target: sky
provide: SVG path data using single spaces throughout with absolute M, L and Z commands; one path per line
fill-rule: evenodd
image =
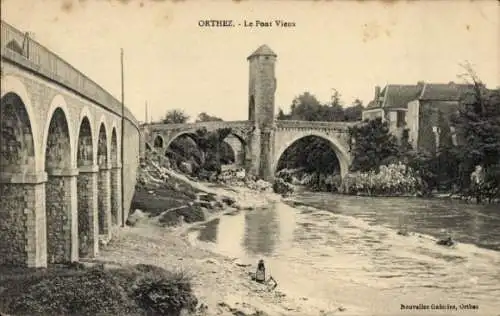
M 183 1 L 141 0 L 2 0 L 2 19 L 23 31 L 31 33 L 33 38 L 55 52 L 119 99 L 121 94 L 120 63 L 120 48 L 124 48 L 125 104 L 140 122 L 145 120 L 145 104 L 148 104 L 149 120 L 159 120 L 170 109 L 183 109 L 193 120 L 201 111 L 229 120 L 246 120 L 248 115 L 248 84 L 249 68 L 246 58 L 262 44 L 266 44 L 278 55 L 276 66 L 277 89 L 275 100 L 276 113 L 281 106 L 287 113 L 293 98 L 308 90 L 322 102 L 329 101 L 333 89 L 339 90 L 343 103 L 349 105 L 358 97 L 365 105 L 373 98 L 375 85 L 396 84 L 414 84 L 418 81 L 441 83 L 462 81 L 457 76 L 464 72 L 461 64 L 469 62 L 483 82 L 490 88 L 500 87 L 500 2 L 495 0 L 473 1 L 331 1 L 187 0 Z M 282 20 L 295 23 L 295 27 L 242 27 L 245 22 Z M 199 27 L 199 20 L 233 20 L 236 27 Z

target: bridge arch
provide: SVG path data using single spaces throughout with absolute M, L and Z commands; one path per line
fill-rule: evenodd
M 121 183 L 120 179 L 119 164 L 118 139 L 115 125 L 114 127 L 113 125 L 111 135 L 111 149 L 110 147 L 111 156 L 110 158 L 112 166 L 110 177 L 111 183 L 110 190 L 111 188 L 111 199 L 110 204 L 111 212 L 111 224 L 117 226 L 121 221 L 120 211 L 121 205 L 120 200 L 121 195 L 120 188 Z
M 273 171 L 272 175 L 274 176 L 277 170 L 278 164 L 280 159 L 284 153 L 286 149 L 290 147 L 297 141 L 301 139 L 306 137 L 313 136 L 326 140 L 330 146 L 330 147 L 336 155 L 339 162 L 340 168 L 341 177 L 343 177 L 348 173 L 348 169 L 350 164 L 350 157 L 348 152 L 337 138 L 328 134 L 316 131 L 309 131 L 305 132 L 302 132 L 294 136 L 286 142 L 276 144 L 277 146 L 274 152 L 274 156 L 271 170 Z
M 121 150 L 121 135 L 118 123 L 117 124 L 116 120 L 113 120 L 111 126 L 112 134 L 113 136 L 113 130 L 116 136 L 116 162 L 117 164 L 121 164 L 121 154 L 120 156 Z M 113 149 L 111 146 L 110 149 Z
M 76 135 L 79 135 L 75 139 L 76 143 L 75 148 L 78 148 L 75 152 L 76 156 L 75 159 L 77 162 L 78 167 L 78 159 L 87 159 L 85 165 L 89 165 L 94 165 L 96 161 L 96 144 L 93 138 L 95 133 L 94 128 L 95 124 L 94 119 L 88 107 L 83 107 L 80 113 L 78 124 L 78 129 Z M 88 161 L 88 157 L 84 158 L 80 155 L 84 154 L 91 155 L 91 159 L 92 160 Z M 86 153 L 80 151 L 84 149 Z M 82 128 L 85 129 L 82 134 Z
M 165 143 L 164 139 L 161 135 L 157 134 L 154 136 L 153 143 L 154 148 L 156 148 L 165 149 L 164 145 Z M 172 140 L 173 142 L 173 139 Z
M 107 151 L 105 154 L 106 160 L 109 156 L 109 138 L 107 132 L 109 130 L 105 115 L 101 115 L 96 127 L 96 140 L 95 140 L 97 147 L 97 151 L 99 151 L 99 147 L 101 134 L 101 127 L 103 130 L 104 136 L 106 136 L 102 139 L 106 142 L 105 145 Z M 96 158 L 99 159 L 99 153 Z M 97 161 L 97 164 L 100 165 L 99 161 Z M 102 151 L 101 153 L 101 157 L 103 155 Z M 101 141 L 101 145 L 102 147 L 102 143 Z M 107 164 L 107 159 L 106 162 Z
M 165 142 L 164 143 L 164 147 L 165 153 L 166 151 L 172 143 L 174 141 L 178 138 L 185 135 L 191 136 L 195 136 L 196 135 L 196 131 L 186 130 L 188 131 L 182 131 L 175 134 L 171 137 Z M 154 144 L 153 142 L 153 146 L 154 148 Z
M 225 140 L 224 141 L 225 143 L 229 145 L 233 152 L 234 156 L 234 164 L 235 164 L 239 167 L 243 167 L 245 163 L 247 152 L 247 145 L 245 141 L 241 136 L 236 133 L 231 132 Z
M 98 179 L 98 231 L 100 235 L 106 236 L 110 233 L 109 228 L 111 217 L 111 213 L 110 206 L 111 202 L 110 191 L 110 171 L 109 150 L 108 141 L 109 137 L 105 123 L 103 119 L 100 120 L 97 144 L 97 158 L 99 170 Z
M 59 263 L 72 261 L 76 259 L 78 254 L 78 240 L 72 237 L 75 229 L 77 208 L 73 202 L 76 197 L 75 184 L 77 172 L 73 169 L 72 152 L 72 142 L 69 119 L 63 108 L 56 105 L 63 105 L 62 100 L 56 97 L 54 100 L 55 108 L 51 113 L 51 117 L 49 117 L 45 137 L 46 143 L 44 144 L 45 150 L 44 161 L 48 179 L 45 186 L 46 224 L 47 248 L 47 258 L 49 263 Z
M 84 109 L 80 116 L 80 124 L 78 132 L 77 147 L 77 166 L 79 169 L 79 173 L 77 177 L 77 193 L 78 251 L 79 257 L 93 256 L 96 252 L 95 239 L 95 210 L 94 204 L 97 194 L 95 186 L 96 182 L 96 176 L 93 169 L 95 165 L 96 158 L 96 154 L 93 136 L 94 132 L 92 126 L 94 126 L 91 121 L 89 112 Z
M 43 184 L 39 186 L 38 181 L 32 181 L 27 185 L 23 184 L 28 180 L 24 176 L 28 173 L 35 173 L 39 156 L 35 141 L 37 132 L 33 125 L 35 121 L 21 96 L 11 90 L 2 91 L 0 102 L 0 221 L 0 264 L 17 265 L 31 262 L 44 263 L 46 256 L 37 249 L 33 249 L 34 255 L 29 252 L 30 245 L 34 245 L 32 235 L 33 227 L 27 224 L 30 218 L 36 217 L 41 226 L 45 226 L 45 209 L 36 206 L 36 193 Z M 45 234 L 38 236 L 40 243 L 45 245 Z
M 31 130 L 34 151 L 34 155 L 35 159 L 33 165 L 31 169 L 35 172 L 43 170 L 43 160 L 35 158 L 41 155 L 39 149 L 40 151 L 41 146 L 40 141 L 40 130 L 38 126 L 38 122 L 37 117 L 34 110 L 26 87 L 22 81 L 18 78 L 10 75 L 6 75 L 1 78 L 2 83 L 0 86 L 1 91 L 1 95 L 0 97 L 3 103 L 7 99 L 3 99 L 6 95 L 11 93 L 16 95 L 22 103 L 24 107 L 24 111 L 26 111 Z M 1 114 L 0 118 L 4 118 Z M 4 142 L 1 143 L 5 144 Z
M 244 164 L 247 151 L 247 144 L 241 135 L 236 132 L 232 131 L 223 141 L 228 144 L 231 148 L 233 153 L 234 153 L 235 163 L 241 166 L 245 165 Z M 196 135 L 196 130 L 187 130 L 178 132 L 168 139 L 163 148 L 164 149 L 163 153 L 166 154 L 168 149 L 173 142 L 180 137 L 185 136 L 190 136 L 190 138 L 194 140 L 194 136 Z M 156 137 L 161 136 L 155 136 L 154 140 L 156 140 Z M 212 130 L 207 131 L 211 132 Z
M 42 147 L 42 153 L 43 165 L 46 166 L 45 160 L 46 156 L 49 135 L 49 131 L 51 124 L 52 120 L 56 112 L 60 111 L 63 116 L 58 115 L 57 118 L 64 121 L 65 127 L 57 125 L 61 128 L 67 128 L 67 135 L 69 142 L 68 154 L 69 160 L 68 164 L 66 168 L 76 168 L 76 153 L 74 153 L 74 145 L 73 141 L 74 137 L 74 128 L 71 123 L 71 118 L 69 110 L 66 102 L 62 95 L 56 95 L 52 100 L 49 109 L 47 117 L 45 121 L 46 125 L 44 129 L 44 133 Z M 64 160 L 65 164 L 68 161 Z

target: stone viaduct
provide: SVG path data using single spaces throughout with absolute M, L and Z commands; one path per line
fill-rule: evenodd
M 356 123 L 331 122 L 291 121 L 287 120 L 279 121 L 275 120 L 275 107 L 274 103 L 276 87 L 275 66 L 277 56 L 267 45 L 263 45 L 247 58 L 249 62 L 249 93 L 248 100 L 249 116 L 247 121 L 239 121 L 227 122 L 221 121 L 184 124 L 145 124 L 141 126 L 141 134 L 144 138 L 142 150 L 153 149 L 157 151 L 165 152 L 171 142 L 179 136 L 194 133 L 197 129 L 204 128 L 211 131 L 221 128 L 231 128 L 232 133 L 226 140 L 233 150 L 235 154 L 237 164 L 244 166 L 247 171 L 269 181 L 273 180 L 280 158 L 285 150 L 298 140 L 308 136 L 316 136 L 327 140 L 335 153 L 340 164 L 341 177 L 347 173 L 351 161 L 351 157 L 348 150 L 349 142 L 347 128 Z
M 49 264 L 75 261 L 83 257 L 91 257 L 97 255 L 100 239 L 108 240 L 116 228 L 124 225 L 134 192 L 139 156 L 140 132 L 138 122 L 126 107 L 102 88 L 55 54 L 2 20 L 1 27 L 0 183 L 0 265 L 15 265 L 33 267 L 45 267 Z

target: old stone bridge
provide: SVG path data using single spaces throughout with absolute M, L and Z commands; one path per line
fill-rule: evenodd
M 76 69 L 43 46 L 8 24 L 1 21 L 1 35 L 0 178 L 0 265 L 17 265 L 33 267 L 45 267 L 49 263 L 57 263 L 77 260 L 81 257 L 94 256 L 98 252 L 99 238 L 109 239 L 114 229 L 124 224 L 134 191 L 139 155 L 140 132 L 138 122 L 127 108 L 122 108 L 122 103 Z
M 341 177 L 346 174 L 351 161 L 351 157 L 348 150 L 349 138 L 346 129 L 356 123 L 334 122 L 282 121 L 275 120 L 275 107 L 274 103 L 276 87 L 275 66 L 277 56 L 267 45 L 263 45 L 247 58 L 250 69 L 249 73 L 248 120 L 244 121 L 226 122 L 221 121 L 186 124 L 146 124 L 141 126 L 141 134 L 145 138 L 144 149 L 153 149 L 164 153 L 172 141 L 181 135 L 192 134 L 198 129 L 205 128 L 210 131 L 222 128 L 231 128 L 232 133 L 225 141 L 230 145 L 235 154 L 237 164 L 246 168 L 246 170 L 267 180 L 273 180 L 280 158 L 287 148 L 299 139 L 309 136 L 316 136 L 327 140 L 337 157 L 340 165 Z
M 352 123 L 336 122 L 287 121 L 275 121 L 273 127 L 267 131 L 270 135 L 270 145 L 259 143 L 259 138 L 262 139 L 268 135 L 261 137 L 256 133 L 257 129 L 253 121 L 235 121 L 223 122 L 219 121 L 184 124 L 150 124 L 141 126 L 142 134 L 146 137 L 145 150 L 155 150 L 165 154 L 167 149 L 173 140 L 180 136 L 193 134 L 198 130 L 204 128 L 208 131 L 214 131 L 221 128 L 231 128 L 231 133 L 225 140 L 230 146 L 234 153 L 236 165 L 243 167 L 252 173 L 258 175 L 267 180 L 272 180 L 276 171 L 278 162 L 285 150 L 298 140 L 308 136 L 316 136 L 327 140 L 338 159 L 342 177 L 348 170 L 351 159 L 348 149 L 349 138 L 346 132 L 348 126 L 352 126 Z

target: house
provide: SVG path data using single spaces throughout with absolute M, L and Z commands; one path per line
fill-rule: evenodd
M 362 114 L 362 119 L 372 119 L 380 117 L 389 123 L 390 132 L 399 138 L 402 136 L 404 130 L 408 128 L 410 141 L 414 148 L 431 152 L 435 152 L 443 141 L 456 143 L 455 131 L 450 121 L 451 116 L 458 111 L 459 103 L 466 93 L 472 91 L 473 85 L 450 82 L 446 84 L 418 82 L 414 85 L 404 85 L 388 84 L 381 90 L 379 86 L 375 87 L 375 95 Z M 447 139 L 442 139 L 441 134 L 446 135 Z

